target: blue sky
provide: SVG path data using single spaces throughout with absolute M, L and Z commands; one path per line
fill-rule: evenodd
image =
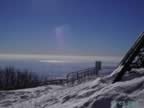
M 90 55 L 99 56 L 120 56 L 124 54 L 132 44 L 135 40 L 140 32 L 144 31 L 144 6 L 143 8 L 144 0 L 0 0 L 0 53 L 2 54 L 6 53 L 21 54 L 44 54 L 67 55 L 83 55 L 92 56 Z

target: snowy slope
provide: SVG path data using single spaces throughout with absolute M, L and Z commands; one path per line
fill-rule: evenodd
M 69 87 L 65 86 L 66 87 L 60 86 L 45 86 L 31 89 L 27 89 L 12 91 L 7 92 L 3 91 L 0 92 L 0 108 L 143 108 L 144 104 L 144 76 L 139 76 L 130 80 L 116 83 L 115 84 L 111 84 L 107 79 L 111 80 L 113 79 L 113 75 L 111 75 L 105 78 L 98 78 L 92 81 L 86 82 L 82 84 L 73 87 Z

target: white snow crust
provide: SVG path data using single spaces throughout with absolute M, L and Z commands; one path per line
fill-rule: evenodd
M 141 76 L 132 78 L 133 79 L 126 80 L 112 84 L 106 79 L 112 80 L 113 78 L 113 74 L 110 75 L 106 77 L 100 77 L 94 80 L 83 83 L 78 85 L 72 86 L 59 86 L 49 85 L 35 88 L 18 90 L 6 91 L 1 91 L 0 94 L 0 108 L 144 108 L 144 77 L 142 74 Z M 144 73 L 143 69 L 142 71 L 141 69 L 141 73 Z M 118 71 L 116 70 L 115 74 Z

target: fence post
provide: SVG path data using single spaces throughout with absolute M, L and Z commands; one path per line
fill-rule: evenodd
M 102 69 L 102 62 L 100 61 L 96 61 L 95 66 L 95 74 L 98 75 L 100 70 Z

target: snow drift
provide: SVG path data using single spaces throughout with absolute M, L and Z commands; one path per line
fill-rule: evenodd
M 124 79 L 123 81 L 112 84 L 111 82 L 113 78 L 114 74 L 107 76 L 109 77 L 100 78 L 94 79 L 96 80 L 86 82 L 72 87 L 62 86 L 45 86 L 36 88 L 19 90 L 11 91 L 6 91 L 8 92 L 2 91 L 0 93 L 0 108 L 143 108 L 144 102 L 144 78 L 143 74 L 144 72 L 142 69 L 140 72 L 136 71 L 131 74 L 127 74 Z M 129 80 L 125 80 L 128 79 L 129 78 Z

